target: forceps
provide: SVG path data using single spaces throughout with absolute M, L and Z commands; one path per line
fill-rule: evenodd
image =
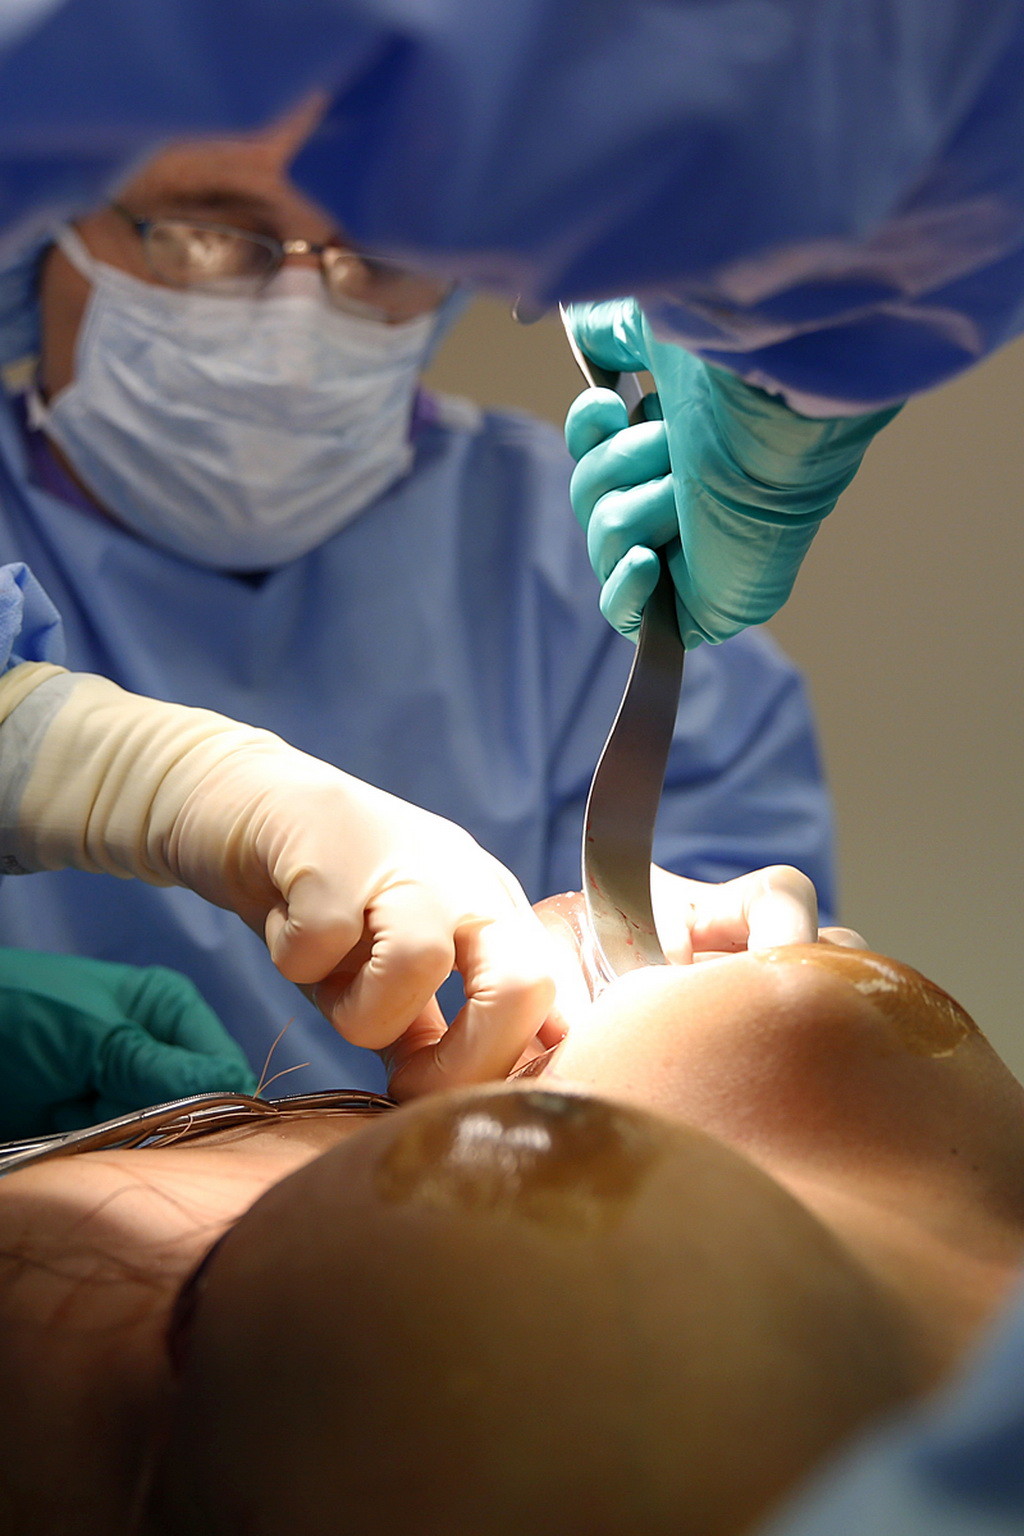
M 643 612 L 636 651 L 624 694 L 595 770 L 587 801 L 582 848 L 582 889 L 598 967 L 605 981 L 642 966 L 667 963 L 657 933 L 652 907 L 650 879 L 653 834 L 676 717 L 685 654 L 677 622 L 673 584 L 663 551 L 659 581 Z M 630 422 L 642 420 L 643 391 L 635 374 L 612 374 L 587 359 L 573 336 L 565 309 L 559 309 L 573 355 L 589 385 L 616 389 L 630 409 Z

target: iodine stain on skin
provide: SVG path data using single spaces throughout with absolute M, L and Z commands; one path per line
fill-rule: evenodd
M 949 994 L 910 967 L 872 953 L 822 944 L 796 945 L 759 952 L 757 958 L 769 964 L 794 964 L 814 966 L 840 977 L 876 1008 L 893 1028 L 902 1046 L 916 1054 L 932 1057 L 950 1056 L 970 1035 L 979 1033 L 976 1023 Z
M 665 1149 L 662 1138 L 633 1112 L 606 1103 L 545 1090 L 535 1090 L 450 1106 L 445 1112 L 413 1116 L 384 1153 L 375 1173 L 376 1190 L 386 1201 L 523 1221 L 578 1235 L 611 1228 L 619 1222 Z

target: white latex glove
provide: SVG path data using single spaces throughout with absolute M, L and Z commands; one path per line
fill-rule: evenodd
M 652 904 L 660 942 L 669 963 L 685 965 L 748 949 L 761 950 L 787 945 L 823 941 L 846 947 L 866 949 L 865 941 L 851 929 L 834 927 L 818 929 L 816 892 L 810 879 L 792 866 L 774 865 L 722 883 L 709 883 L 683 878 L 652 864 L 651 869 Z M 569 892 L 538 902 L 536 910 L 551 935 L 557 951 L 555 973 L 560 1020 L 570 1027 L 605 986 L 581 892 Z M 532 1041 L 519 1067 L 556 1040 Z
M 845 947 L 866 948 L 864 940 L 852 930 L 833 927 L 819 930 L 816 892 L 810 879 L 794 867 L 776 864 L 723 883 L 707 883 L 679 877 L 652 864 L 652 899 L 657 929 L 666 957 L 675 964 L 685 964 L 747 949 L 757 951 L 784 945 L 816 942 L 820 938 Z
M 384 1052 L 395 1073 L 391 1088 L 402 1095 L 505 1075 L 534 1035 L 553 1042 L 563 1032 L 553 1005 L 552 945 L 513 876 L 460 829 L 288 746 L 282 739 L 215 714 L 138 697 L 97 676 L 61 674 L 47 666 L 40 688 L 13 712 L 5 730 L 30 708 L 43 715 L 13 826 L 0 831 L 6 864 L 28 870 L 74 867 L 188 886 L 264 934 L 274 963 L 287 978 L 304 986 L 345 1039 Z M 468 1003 L 447 1032 L 432 996 L 454 967 L 462 973 Z M 6 690 L 23 697 L 25 667 L 0 680 L 0 719 Z

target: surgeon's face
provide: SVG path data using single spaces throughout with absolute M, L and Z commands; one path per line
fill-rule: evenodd
M 310 100 L 267 130 L 233 138 L 183 142 L 158 153 L 118 192 L 117 204 L 136 219 L 219 226 L 284 242 L 299 240 L 351 249 L 343 234 L 326 214 L 297 191 L 287 175 L 292 160 L 316 126 L 323 109 L 319 100 Z M 46 257 L 41 280 L 42 344 L 40 387 L 48 399 L 65 387 L 74 376 L 74 353 L 91 286 L 56 246 Z M 154 268 L 143 237 L 121 213 L 109 206 L 78 221 L 76 225 L 92 256 L 141 280 L 156 283 L 163 281 Z M 429 312 L 441 302 L 448 285 L 410 273 L 397 283 L 388 265 L 376 276 L 372 262 L 354 287 L 369 309 L 386 321 L 399 322 Z M 288 265 L 318 265 L 316 255 L 289 255 Z
M 215 1258 L 188 1340 L 182 1394 L 156 1497 L 159 1530 L 332 1531 L 340 1509 L 362 1531 L 436 1533 L 740 1533 L 840 1439 L 945 1372 L 997 1303 L 1024 1248 L 1024 1095 L 963 1012 L 919 976 L 880 958 L 806 947 L 635 973 L 612 984 L 535 1081 L 429 1099 L 400 1110 L 278 1185 L 241 1221 Z

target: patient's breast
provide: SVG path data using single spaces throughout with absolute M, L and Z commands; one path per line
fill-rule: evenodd
M 871 1005 L 893 1030 L 894 1040 L 908 1050 L 926 1056 L 949 1056 L 971 1035 L 979 1033 L 973 1020 L 952 996 L 911 967 L 871 952 L 847 949 L 825 943 L 778 948 L 760 953 L 757 958 L 769 965 L 791 965 L 816 968 L 833 975 Z

